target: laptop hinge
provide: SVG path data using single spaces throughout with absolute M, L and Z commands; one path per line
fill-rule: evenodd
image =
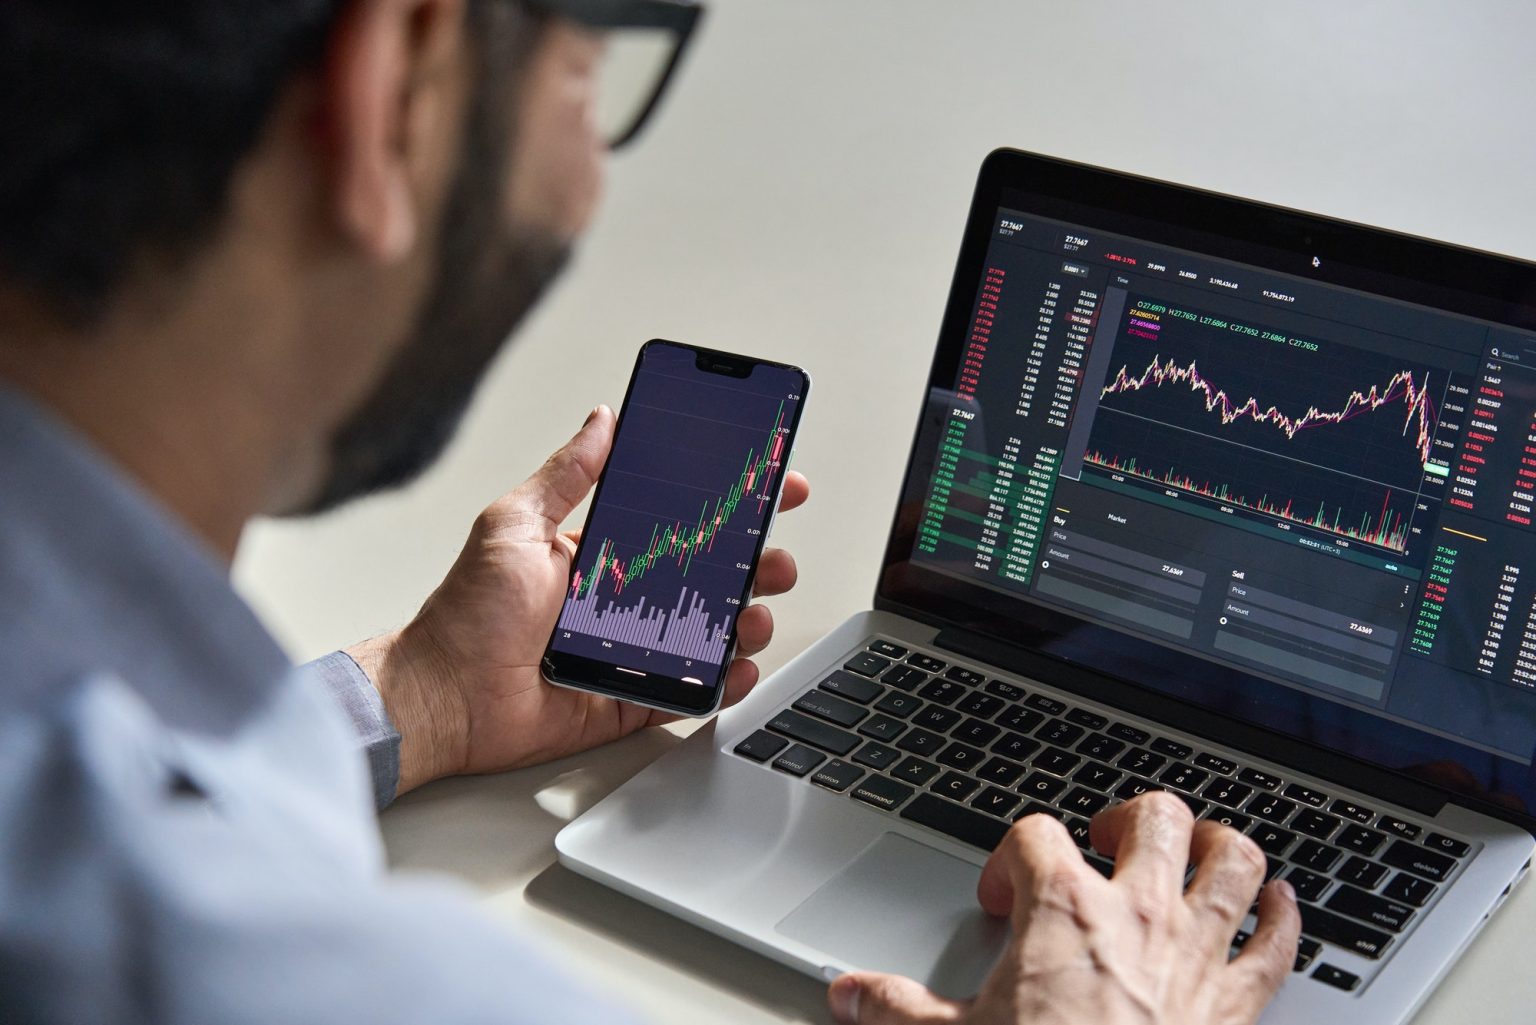
M 1035 680 L 1208 739 L 1225 747 L 1233 747 L 1373 796 L 1433 818 L 1448 802 L 1448 795 L 1430 786 L 1333 752 L 1104 675 L 1059 661 L 1044 654 L 957 628 L 944 628 L 934 644 L 955 653 Z

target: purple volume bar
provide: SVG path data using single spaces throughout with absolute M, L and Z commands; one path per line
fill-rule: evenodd
M 647 608 L 643 597 L 632 607 L 617 606 L 611 599 L 599 610 L 599 597 L 595 588 L 585 598 L 569 600 L 563 609 L 558 625 L 560 629 L 718 665 L 724 661 L 729 622 L 711 623 L 703 597 L 685 587 L 680 592 L 676 607 L 669 614 L 658 607 Z

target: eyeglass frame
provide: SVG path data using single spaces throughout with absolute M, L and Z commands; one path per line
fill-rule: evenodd
M 671 82 L 704 11 L 704 5 L 696 0 L 523 0 L 528 6 L 569 20 L 588 28 L 606 30 L 652 28 L 672 30 L 677 41 L 671 57 L 637 116 L 616 139 L 606 140 L 609 151 L 615 151 L 631 142 L 650 118 Z

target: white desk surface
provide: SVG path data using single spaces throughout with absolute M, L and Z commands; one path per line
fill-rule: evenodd
M 817 381 L 796 460 L 816 489 L 810 507 L 780 522 L 776 539 L 799 555 L 802 589 L 773 603 L 780 639 L 762 661 L 770 670 L 870 597 L 977 166 L 991 147 L 1008 144 L 1512 254 L 1536 257 L 1536 203 L 1529 201 L 1536 146 L 1528 115 L 1536 95 L 1536 6 L 1521 0 L 1453 4 L 1398 0 L 1293 0 L 1289 4 L 1006 0 L 715 0 L 695 51 L 648 136 L 612 164 L 607 204 L 575 267 L 494 369 L 461 436 L 441 466 L 407 493 L 364 502 L 317 523 L 261 525 L 251 531 L 236 569 L 241 586 L 296 657 L 308 657 L 405 621 L 447 568 L 478 508 L 531 471 L 601 401 L 618 402 L 638 343 L 656 335 L 778 357 L 809 367 Z M 660 732 L 562 763 L 493 778 L 446 781 L 405 797 L 382 820 L 391 858 L 401 870 L 444 870 L 481 891 L 490 912 L 544 941 L 557 957 L 666 1022 L 823 1021 L 821 986 L 554 867 L 552 839 L 560 824 L 643 766 L 675 739 Z M 1494 920 L 1417 1020 L 1427 1023 L 1528 1020 L 1536 991 L 1527 951 L 1536 939 L 1536 896 L 1528 886 Z

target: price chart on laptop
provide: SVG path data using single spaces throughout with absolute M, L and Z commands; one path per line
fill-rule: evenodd
M 726 658 L 755 553 L 772 514 L 803 379 L 797 371 L 760 364 L 744 379 L 700 370 L 691 350 L 652 345 L 635 379 L 595 509 L 588 525 L 557 626 L 556 647 L 562 651 L 696 682 L 709 682 Z

